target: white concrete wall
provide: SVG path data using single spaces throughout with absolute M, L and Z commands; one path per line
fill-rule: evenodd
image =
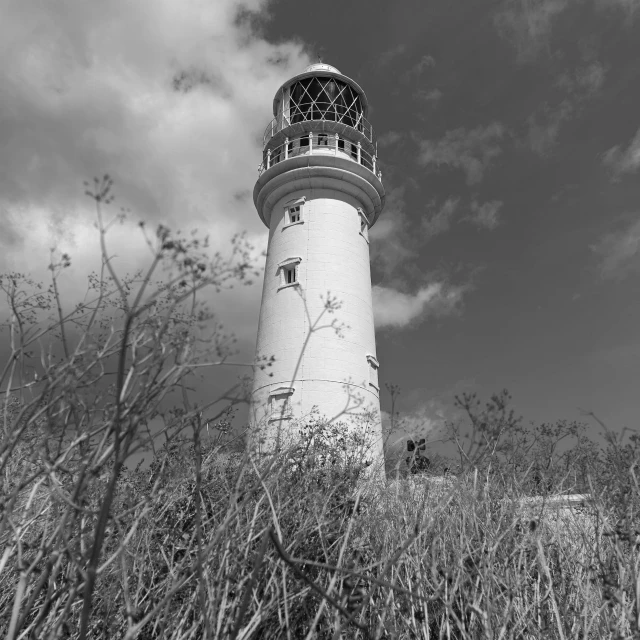
M 366 409 L 375 413 L 375 428 L 379 431 L 379 391 L 370 384 L 370 366 L 366 355 L 376 356 L 368 243 L 360 232 L 359 203 L 355 198 L 332 189 L 310 188 L 289 193 L 276 204 L 271 215 L 269 241 L 257 343 L 258 356 L 275 356 L 275 363 L 263 371 L 257 370 L 255 374 L 251 412 L 252 427 L 265 426 L 272 435 L 278 430 L 309 414 L 315 404 L 325 417 L 352 424 Z M 269 422 L 268 399 L 270 392 L 281 387 L 294 387 L 291 397 L 293 420 Z M 282 288 L 278 266 L 283 260 L 301 257 L 298 267 L 299 286 Z M 285 203 L 306 196 L 302 224 L 286 226 Z M 328 292 L 340 302 L 342 308 L 331 314 L 323 310 Z M 342 326 L 340 333 L 329 325 L 333 322 Z

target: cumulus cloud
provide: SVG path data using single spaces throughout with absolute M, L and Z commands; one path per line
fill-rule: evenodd
M 466 175 L 467 185 L 478 183 L 483 179 L 484 172 L 488 167 L 493 159 L 499 155 L 502 151 L 499 141 L 504 137 L 505 129 L 501 123 L 495 122 L 485 127 L 480 127 L 470 130 L 463 128 L 448 131 L 440 141 L 424 140 L 420 142 L 418 163 L 426 167 L 432 165 L 446 165 L 463 170 Z
M 634 137 L 624 150 L 619 144 L 611 148 L 603 155 L 603 162 L 611 168 L 615 178 L 619 177 L 621 173 L 628 173 L 636 171 L 640 166 L 640 127 Z
M 82 181 L 107 172 L 113 176 L 120 203 L 132 209 L 135 220 L 113 230 L 110 247 L 122 269 L 133 270 L 148 257 L 141 236 L 131 230 L 139 218 L 209 234 L 214 248 L 224 247 L 233 233 L 246 228 L 260 249 L 265 245 L 266 235 L 249 198 L 261 152 L 261 133 L 269 120 L 272 97 L 283 80 L 299 72 L 309 62 L 299 43 L 271 44 L 262 39 L 240 13 L 262 12 L 267 3 L 263 0 L 221 0 L 205 3 L 177 0 L 127 2 L 123 0 L 106 0 L 91 7 L 81 0 L 64 0 L 60 3 L 13 3 L 0 20 L 0 37 L 4 45 L 0 65 L 0 79 L 4 88 L 0 137 L 3 141 L 3 169 L 0 173 L 0 223 L 2 246 L 0 269 L 38 270 L 34 262 L 42 257 L 44 271 L 50 246 L 56 245 L 73 256 L 69 290 L 83 291 L 83 276 L 99 265 L 93 213 L 83 193 Z M 254 292 L 227 307 L 229 313 L 244 313 L 253 304 L 252 319 L 257 312 L 257 297 Z
M 636 215 L 625 228 L 605 234 L 597 243 L 590 245 L 590 249 L 599 257 L 598 271 L 601 279 L 621 279 L 631 274 L 640 271 L 640 215 Z
M 491 230 L 495 229 L 500 224 L 499 213 L 503 205 L 503 201 L 492 201 L 481 204 L 479 204 L 476 200 L 472 201 L 470 206 L 472 213 L 467 219 L 480 228 Z
M 405 188 L 401 186 L 388 190 L 384 214 L 369 231 L 371 264 L 374 270 L 386 278 L 390 278 L 408 262 L 413 260 L 418 256 L 416 239 L 411 232 L 410 225 L 405 209 Z
M 453 217 L 458 207 L 459 202 L 459 198 L 449 198 L 432 214 L 427 214 L 422 220 L 422 229 L 427 239 L 449 230 Z M 432 201 L 429 206 L 430 211 L 435 208 L 435 201 Z
M 442 282 L 434 282 L 420 288 L 414 293 L 407 293 L 391 288 L 375 285 L 373 289 L 374 320 L 377 328 L 391 328 L 398 329 L 417 324 L 430 316 L 444 316 L 458 313 L 461 304 L 464 291 L 464 287 L 449 286 Z
M 568 0 L 506 0 L 499 11 L 494 15 L 494 22 L 500 34 L 512 43 L 518 53 L 518 61 L 523 62 L 532 60 L 537 57 L 540 51 L 548 47 L 554 21 L 568 7 Z

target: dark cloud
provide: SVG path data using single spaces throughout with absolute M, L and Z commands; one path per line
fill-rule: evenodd
M 415 82 L 430 68 L 435 67 L 436 63 L 435 59 L 430 55 L 423 55 L 418 62 L 405 72 L 403 74 L 401 79 L 405 82 Z
M 587 65 L 578 67 L 571 72 L 565 72 L 560 75 L 557 82 L 558 86 L 564 88 L 574 97 L 580 100 L 590 97 L 597 93 L 602 87 L 606 78 L 607 69 L 603 63 L 598 60 Z
M 378 145 L 382 148 L 392 146 L 396 144 L 405 138 L 405 134 L 394 130 L 389 130 L 377 138 Z
M 489 166 L 492 160 L 502 153 L 502 148 L 500 143 L 506 132 L 505 128 L 500 122 L 494 122 L 485 127 L 480 126 L 470 130 L 461 127 L 447 132 L 444 137 L 437 141 L 427 140 L 420 141 L 418 161 L 423 167 L 444 165 L 460 169 L 466 174 L 467 184 L 471 185 L 481 182 L 485 171 Z
M 562 123 L 570 118 L 574 111 L 572 104 L 567 99 L 555 107 L 550 107 L 545 103 L 536 113 L 531 115 L 527 120 L 528 128 L 528 145 L 532 151 L 541 156 L 547 156 L 556 144 L 560 129 Z
M 426 103 L 437 104 L 440 100 L 442 98 L 443 94 L 439 89 L 435 88 L 430 90 L 420 89 L 414 92 L 414 98 L 422 102 Z
M 472 214 L 466 218 L 473 224 L 482 229 L 492 230 L 496 228 L 500 223 L 499 213 L 503 205 L 503 201 L 492 201 L 481 204 L 474 200 L 469 204 Z
M 602 9 L 610 9 L 620 11 L 625 17 L 628 26 L 631 26 L 635 19 L 640 13 L 640 0 L 595 0 L 596 6 Z
M 598 271 L 601 278 L 607 280 L 620 280 L 632 274 L 640 273 L 640 214 L 635 214 L 623 228 L 605 234 L 594 244 L 589 247 L 599 258 Z
M 401 56 L 406 52 L 406 46 L 403 44 L 399 44 L 385 51 L 379 56 L 378 61 L 379 66 L 385 66 L 389 65 L 392 61 Z
M 603 154 L 603 162 L 611 169 L 614 179 L 620 178 L 620 174 L 636 172 L 640 167 L 640 127 L 634 137 L 625 148 L 621 145 L 617 145 L 611 148 Z
M 460 198 L 450 198 L 444 201 L 438 208 L 433 200 L 428 207 L 428 211 L 422 219 L 422 230 L 427 240 L 439 234 L 449 230 L 455 213 L 458 208 Z
M 506 0 L 499 11 L 494 15 L 494 22 L 501 35 L 511 42 L 518 52 L 518 61 L 523 62 L 529 62 L 535 59 L 542 50 L 548 49 L 551 34 L 555 19 L 569 6 L 569 0 Z

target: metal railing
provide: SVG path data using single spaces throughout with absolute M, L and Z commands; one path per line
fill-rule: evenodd
M 348 159 L 367 168 L 381 181 L 382 174 L 377 165 L 377 157 L 364 149 L 360 142 L 356 143 L 341 137 L 337 134 L 330 134 L 313 132 L 294 139 L 285 138 L 284 143 L 264 153 L 263 160 L 258 169 L 259 176 L 276 164 L 294 157 L 310 155 L 328 155 Z
M 360 111 L 334 103 L 313 101 L 299 104 L 293 104 L 275 118 L 267 125 L 263 138 L 263 146 L 267 144 L 274 135 L 284 129 L 298 123 L 308 121 L 320 121 L 341 123 L 362 133 L 367 140 L 373 143 L 373 129 L 371 124 Z

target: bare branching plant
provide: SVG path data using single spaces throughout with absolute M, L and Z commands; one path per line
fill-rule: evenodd
M 150 267 L 131 277 L 119 277 L 107 247 L 107 232 L 122 216 L 105 222 L 104 211 L 113 199 L 111 179 L 107 175 L 87 187 L 87 194 L 95 203 L 102 258 L 100 273 L 90 275 L 88 297 L 67 311 L 58 286 L 62 272 L 71 264 L 66 253 L 50 262 L 51 284 L 46 289 L 20 274 L 10 274 L 0 280 L 6 298 L 8 315 L 5 325 L 11 350 L 0 379 L 3 391 L 3 426 L 0 443 L 0 470 L 2 474 L 2 510 L 0 514 L 0 539 L 2 543 L 0 610 L 10 612 L 2 627 L 8 638 L 66 633 L 72 619 L 80 638 L 95 634 L 97 590 L 113 567 L 126 564 L 125 541 L 133 538 L 158 492 L 146 496 L 135 493 L 119 504 L 123 474 L 131 457 L 154 448 L 159 441 L 171 443 L 187 433 L 196 434 L 202 426 L 202 415 L 214 423 L 230 405 L 219 406 L 219 398 L 199 407 L 189 402 L 189 386 L 201 367 L 226 364 L 231 346 L 208 310 L 198 302 L 197 293 L 206 286 L 219 290 L 248 279 L 254 271 L 250 262 L 251 248 L 242 237 L 234 238 L 229 255 L 209 254 L 207 239 L 173 233 L 161 224 L 151 237 L 141 225 L 150 253 Z

